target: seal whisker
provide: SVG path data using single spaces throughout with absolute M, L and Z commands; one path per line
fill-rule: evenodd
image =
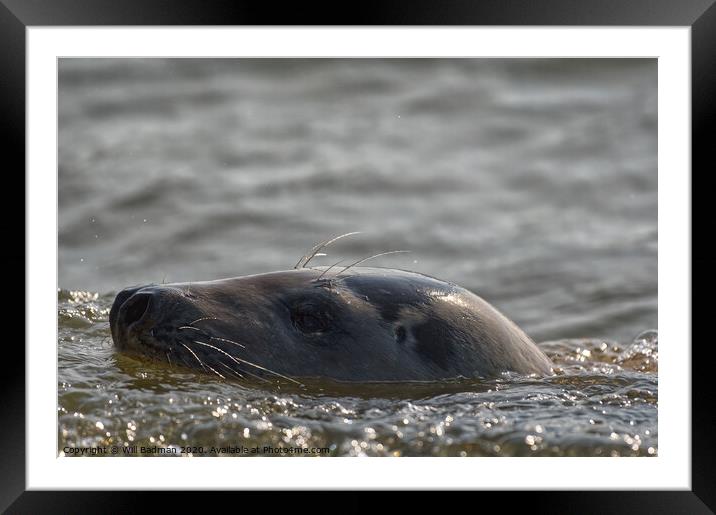
M 196 327 L 192 326 L 180 326 L 177 330 L 194 330 L 201 333 L 209 338 L 213 340 L 221 341 L 233 344 L 242 348 L 246 348 L 244 345 L 229 339 L 217 337 L 211 335 L 206 331 Z
M 233 344 L 242 348 L 245 348 L 245 346 L 241 344 L 234 341 L 228 339 L 211 336 L 209 336 L 210 339 L 229 343 Z
M 337 273 L 335 277 L 337 277 L 349 269 L 371 259 L 391 254 L 404 253 L 410 253 L 410 250 L 394 250 L 396 251 L 391 251 L 379 253 L 362 259 L 355 262 L 342 269 L 341 271 Z
M 360 232 L 356 231 L 343 234 L 324 241 L 313 247 L 310 252 L 302 257 L 294 267 L 294 269 L 304 268 L 322 249 L 343 238 L 351 235 L 360 234 Z
M 203 363 L 203 362 L 189 347 L 182 343 L 180 344 L 187 349 L 196 359 L 200 364 L 205 371 L 206 371 L 206 367 L 207 368 L 223 379 L 225 379 L 225 376 L 221 375 L 220 373 L 210 366 Z
M 248 361 L 244 360 L 240 358 L 235 358 L 240 362 L 264 371 L 277 376 L 300 386 L 304 386 L 303 384 L 296 380 L 290 377 L 276 372 L 267 368 Z M 256 377 L 258 376 L 253 376 Z
M 266 383 L 270 383 L 272 382 L 267 379 L 259 376 L 245 370 L 241 369 L 240 369 L 243 373 L 256 379 Z M 223 366 L 230 370 L 234 370 L 221 361 L 219 361 Z M 243 374 L 240 378 L 244 378 Z M 238 373 L 240 372 L 235 372 Z
M 192 341 L 194 343 L 206 346 L 214 349 L 220 352 L 228 357 L 234 361 L 238 364 L 243 363 L 285 379 L 295 383 L 301 385 L 301 383 L 293 379 L 251 362 L 244 360 L 240 358 L 236 358 L 225 351 L 217 347 L 204 342 L 196 341 Z
M 213 368 L 207 365 L 210 370 L 223 379 L 226 379 L 225 376 L 224 376 L 217 371 Z
M 317 277 L 314 281 L 319 281 L 325 274 L 336 266 L 345 261 L 346 258 L 344 258 L 328 267 L 324 272 Z
M 202 329 L 191 326 L 181 326 L 176 329 L 180 330 L 184 330 L 188 329 L 198 331 L 204 333 L 204 332 Z
M 206 320 L 220 320 L 219 318 L 213 317 L 204 317 L 197 319 L 187 324 L 189 326 L 193 326 L 195 323 Z
M 189 351 L 192 355 L 199 363 L 204 370 L 206 370 L 206 367 L 202 360 L 186 345 L 184 343 L 180 343 L 185 349 Z
M 228 370 L 234 376 L 241 379 L 244 379 L 244 376 L 230 367 L 222 361 L 220 360 L 219 359 L 218 363 Z

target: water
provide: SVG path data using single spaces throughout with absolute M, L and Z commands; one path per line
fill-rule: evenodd
M 656 60 L 78 60 L 59 61 L 59 131 L 58 448 L 95 445 L 328 447 L 330 455 L 656 455 L 658 429 Z M 495 380 L 412 386 L 311 384 L 303 390 L 221 382 L 203 374 L 118 355 L 112 346 L 107 319 L 113 296 L 121 287 L 148 282 L 204 280 L 290 268 L 316 241 L 357 229 L 364 234 L 343 240 L 317 265 L 401 248 L 413 252 L 382 257 L 374 264 L 414 270 L 457 283 L 480 294 L 520 325 L 554 360 L 559 374 L 546 379 L 505 376 Z

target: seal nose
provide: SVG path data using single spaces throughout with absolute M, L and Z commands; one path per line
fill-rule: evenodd
M 160 304 L 156 298 L 157 293 L 144 286 L 128 288 L 118 292 L 109 315 L 110 327 L 114 343 L 120 346 L 127 336 L 127 332 L 133 326 L 138 328 L 152 322 L 152 314 Z
M 135 294 L 125 301 L 121 308 L 121 313 L 123 314 L 124 324 L 129 325 L 142 320 L 149 311 L 153 294 L 140 292 Z
M 120 309 L 129 298 L 142 288 L 141 286 L 139 287 L 133 287 L 124 289 L 118 293 L 114 301 L 109 314 L 110 327 L 113 338 L 115 342 L 118 340 L 118 328 Z
M 161 340 L 165 344 L 174 337 L 174 332 L 188 321 L 202 317 L 202 311 L 197 309 L 192 301 L 179 286 L 150 285 L 128 288 L 119 292 L 110 311 L 110 329 L 115 346 L 119 349 L 140 349 L 146 345 L 159 344 Z

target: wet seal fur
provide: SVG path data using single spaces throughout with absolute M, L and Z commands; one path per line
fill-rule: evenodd
M 435 381 L 443 379 L 493 377 L 505 372 L 545 375 L 552 374 L 552 362 L 518 326 L 480 297 L 460 286 L 418 273 L 395 269 L 352 266 L 338 270 L 333 267 L 306 268 L 306 255 L 295 269 L 213 281 L 142 286 L 123 290 L 117 296 L 110 312 L 110 327 L 117 350 L 201 370 L 225 378 L 252 379 L 269 382 L 300 382 L 300 378 L 320 378 L 356 382 Z

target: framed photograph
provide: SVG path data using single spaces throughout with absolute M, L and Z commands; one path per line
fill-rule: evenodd
M 692 216 L 692 161 L 706 152 L 714 76 L 714 2 L 688 2 L 677 16 L 666 2 L 618 4 L 548 2 L 537 13 L 516 2 L 491 6 L 448 5 L 439 15 L 421 4 L 377 11 L 356 23 L 313 8 L 294 14 L 241 9 L 239 5 L 149 2 L 135 9 L 72 1 L 30 3 L 4 0 L 0 7 L 6 152 L 25 173 L 25 254 L 8 250 L 10 266 L 25 266 L 26 344 L 9 350 L 4 437 L 2 505 L 12 513 L 75 511 L 78 494 L 89 512 L 108 504 L 125 513 L 137 503 L 124 490 L 533 490 L 536 511 L 625 512 L 663 510 L 708 514 L 713 507 L 713 417 L 704 406 L 709 357 L 692 336 L 692 224 L 709 218 Z

